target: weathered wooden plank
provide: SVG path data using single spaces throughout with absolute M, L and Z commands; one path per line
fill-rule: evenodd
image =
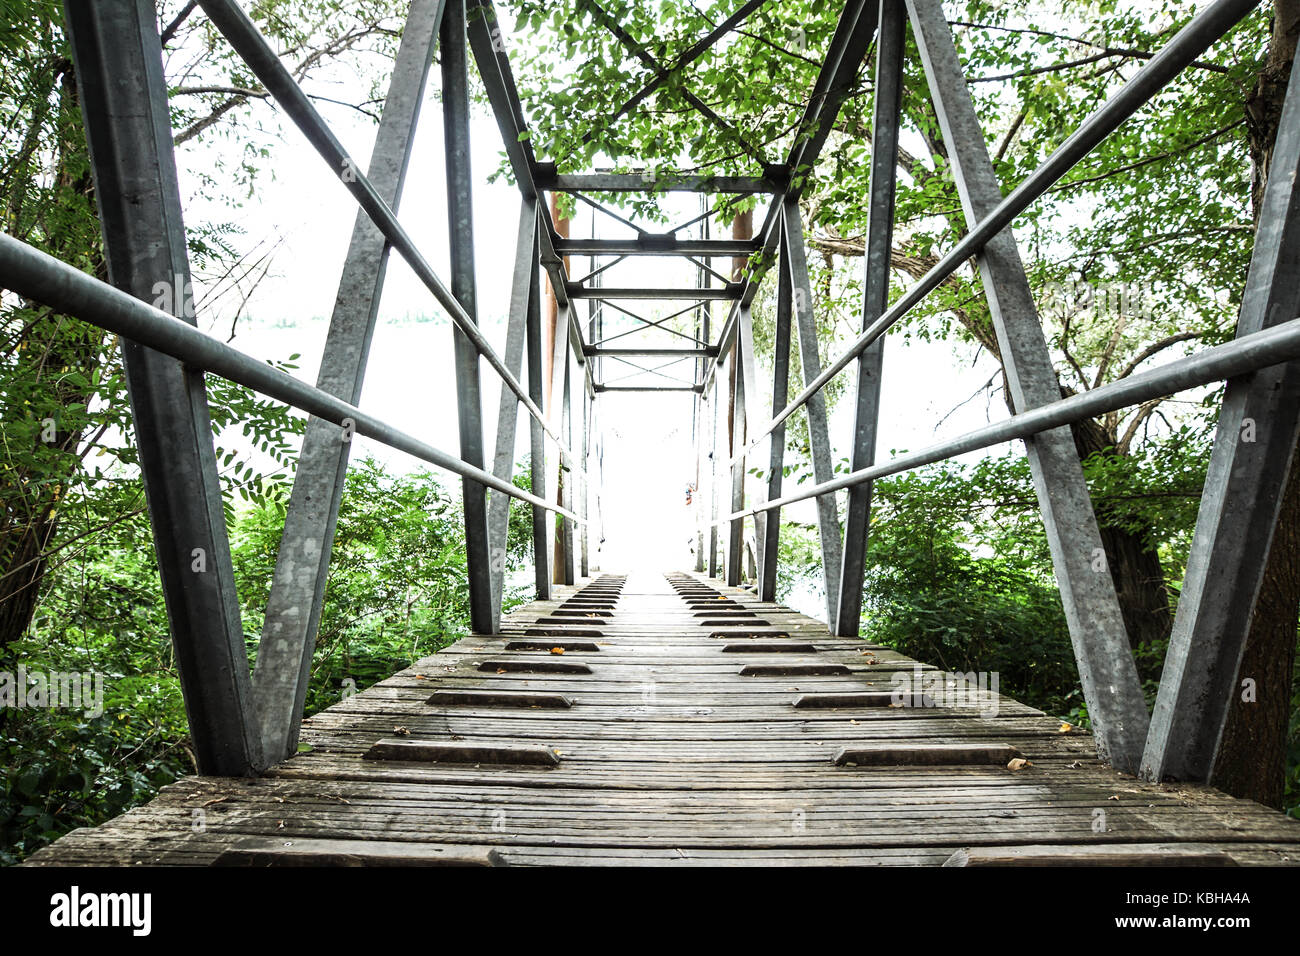
M 837 766 L 871 766 L 909 764 L 945 765 L 964 764 L 995 764 L 1004 766 L 1014 759 L 1022 757 L 1022 753 L 1013 746 L 1002 744 L 940 744 L 918 743 L 897 745 L 886 743 L 869 743 L 843 748 L 833 760 Z
M 545 708 L 550 709 L 566 709 L 572 707 L 572 699 L 562 694 L 517 692 L 496 690 L 438 690 L 425 701 L 430 705 L 451 706 Z
M 592 672 L 586 663 L 548 660 L 506 659 L 482 661 L 478 666 L 479 671 L 502 673 L 547 673 L 588 674 Z
M 397 760 L 466 763 L 514 764 L 552 766 L 560 764 L 559 758 L 553 749 L 543 746 L 521 745 L 489 745 L 420 740 L 396 737 L 379 740 L 366 752 L 366 758 L 373 760 Z
M 1188 866 L 1238 866 L 1231 855 L 1223 850 L 1167 843 L 1158 844 L 1080 845 L 1043 845 L 962 849 L 957 851 L 942 864 L 946 867 L 979 866 L 1089 866 L 1147 867 Z
M 386 841 L 352 840 L 287 839 L 270 837 L 241 837 L 213 860 L 212 866 L 279 867 L 309 867 L 332 866 L 354 867 L 397 866 L 506 866 L 499 852 L 487 847 Z
M 934 700 L 922 694 L 898 693 L 886 692 L 843 693 L 817 693 L 800 695 L 793 703 L 795 708 L 927 707 L 934 707 Z
M 845 666 L 840 664 L 750 664 L 743 667 L 739 672 L 740 676 L 753 677 L 782 677 L 823 676 L 846 675 L 852 672 Z

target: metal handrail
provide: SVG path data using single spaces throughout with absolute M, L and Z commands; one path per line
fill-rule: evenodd
M 0 231 L 0 270 L 5 286 L 26 297 L 175 358 L 195 368 L 211 372 L 342 427 L 351 426 L 355 432 L 532 505 L 552 511 L 576 523 L 587 523 L 578 515 L 523 490 L 462 459 L 423 442 L 327 392 L 232 347 L 184 321 Z
M 715 526 L 756 515 L 802 501 L 1013 440 L 1030 438 L 1038 433 L 1188 389 L 1236 377 L 1300 358 L 1300 316 L 1267 329 L 1241 336 L 1228 343 L 1205 349 L 1167 364 L 1009 417 L 921 450 L 808 487 L 802 491 L 737 511 L 710 523 Z
M 248 15 L 234 0 L 200 0 L 201 7 L 241 59 L 245 62 L 343 183 L 377 228 L 446 311 L 451 319 L 558 447 L 569 469 L 585 477 L 577 456 L 547 422 L 543 411 L 536 405 L 453 294 L 439 278 L 394 213 L 336 137 Z
M 765 424 L 747 446 L 727 461 L 728 467 L 742 461 L 795 412 L 906 315 L 929 294 L 996 236 L 1153 96 L 1259 4 L 1257 0 L 1219 0 L 1188 23 L 1174 38 L 1080 126 L 986 217 L 975 226 L 885 313 L 864 330 L 838 359 L 834 361 Z M 725 358 L 726 346 L 724 341 L 716 363 L 720 365 Z

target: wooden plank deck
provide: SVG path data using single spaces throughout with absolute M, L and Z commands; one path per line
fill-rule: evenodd
M 165 788 L 154 801 L 100 826 L 76 831 L 30 857 L 27 865 L 372 865 L 719 864 L 972 865 L 1081 863 L 1300 864 L 1300 821 L 1202 786 L 1150 786 L 1098 763 L 1090 737 L 1011 699 L 986 695 L 965 706 L 889 706 L 878 696 L 916 662 L 860 640 L 830 637 L 824 624 L 697 575 L 601 577 L 510 613 L 497 637 L 470 637 L 305 721 L 302 740 L 311 747 L 258 779 L 190 778 Z M 844 701 L 816 701 L 817 694 L 872 694 Z M 1013 771 L 1004 761 L 1016 752 L 1028 763 Z

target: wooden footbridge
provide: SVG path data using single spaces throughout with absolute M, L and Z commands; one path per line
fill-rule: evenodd
M 990 691 L 916 678 L 913 662 L 883 647 L 831 636 L 821 623 L 733 588 L 684 575 L 601 577 L 509 614 L 498 637 L 469 637 L 304 722 L 301 738 L 310 748 L 255 778 L 196 777 L 167 787 L 156 800 L 98 828 L 78 830 L 29 858 L 30 865 L 716 865 L 720 864 L 981 865 L 1020 863 L 1212 865 L 1300 864 L 1300 822 L 1200 785 L 1148 785 L 1101 764 L 1089 735 Z
M 1255 7 L 1255 0 L 1217 0 L 1206 5 L 1013 190 L 999 183 L 940 0 L 846 0 L 782 162 L 746 144 L 747 170 L 715 175 L 650 169 L 574 170 L 537 157 L 492 0 L 412 0 L 369 167 L 363 174 L 237 0 L 198 0 L 197 7 L 334 171 L 359 208 L 315 387 L 197 329 L 158 29 L 152 0 L 66 0 L 65 9 L 92 161 L 109 282 L 0 234 L 0 284 L 31 301 L 119 334 L 172 638 L 200 775 L 166 788 L 154 802 L 35 853 L 30 864 L 585 863 L 1294 863 L 1300 860 L 1300 822 L 1208 789 L 1300 427 L 1300 86 L 1293 79 L 1273 154 L 1234 340 L 1065 398 L 1010 224 Z M 1027 451 L 1093 733 L 861 641 L 859 629 L 872 480 L 1013 440 Z M 303 722 L 303 712 L 352 436 L 359 433 L 462 478 L 472 636 Z M 1155 709 L 1145 701 L 1070 425 L 1092 417 L 1223 380 L 1228 385 Z M 1014 411 L 1011 417 L 927 449 L 876 462 L 884 334 L 970 259 L 978 265 Z M 692 574 L 623 578 L 597 566 L 601 432 L 593 424 L 607 392 L 688 392 L 699 462 L 698 563 Z M 251 668 L 225 527 L 203 376 L 220 375 L 310 414 L 255 663 Z M 862 331 L 844 353 L 822 368 L 801 213 L 820 152 L 868 65 L 874 70 Z M 358 408 L 389 253 L 403 258 L 454 325 L 460 453 L 435 448 Z M 914 286 L 890 301 L 890 264 L 906 33 L 910 28 L 969 231 Z M 521 200 L 504 349 L 478 329 L 469 137 L 470 62 L 493 110 Z M 758 196 L 762 226 L 730 240 L 655 231 L 614 214 L 629 236 L 572 238 L 546 196 L 666 192 Z M 440 65 L 450 231 L 450 285 L 445 285 L 396 216 L 434 53 Z M 718 4 L 712 30 L 667 61 L 593 0 L 585 0 L 580 28 L 609 30 L 645 70 L 615 120 L 669 94 L 743 141 L 745 131 L 675 78 L 763 9 L 765 0 Z M 782 508 L 815 498 L 827 624 L 776 604 Z M 501 614 L 510 499 L 531 506 L 536 602 Z M 846 371 L 855 383 L 849 474 L 836 474 L 823 386 Z M 694 264 L 692 287 L 606 286 L 607 269 L 636 256 Z M 766 274 L 776 273 L 772 391 L 758 381 L 751 306 Z M 787 421 L 802 408 L 813 483 L 783 490 Z M 606 372 L 650 358 L 692 370 L 680 385 L 618 385 Z M 502 382 L 493 450 L 489 454 L 479 373 L 486 365 Z M 687 301 L 687 332 L 631 308 L 645 300 Z M 529 489 L 514 483 L 520 410 L 528 414 Z M 800 379 L 791 398 L 792 342 L 798 339 Z

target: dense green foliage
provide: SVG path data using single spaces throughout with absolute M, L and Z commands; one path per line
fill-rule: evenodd
M 94 546 L 50 573 L 30 634 L 11 649 L 29 672 L 94 672 L 104 675 L 104 712 L 90 719 L 83 712 L 49 708 L 0 710 L 0 759 L 5 769 L 0 798 L 0 862 L 12 861 L 73 827 L 97 823 L 146 799 L 160 786 L 194 770 L 147 519 L 138 508 L 141 489 L 136 481 L 114 486 L 125 517 L 94 535 Z M 391 476 L 371 460 L 362 460 L 349 470 L 307 699 L 309 715 L 439 649 L 469 629 L 460 499 L 428 472 Z M 283 525 L 285 496 L 278 490 L 238 509 L 230 531 L 250 655 L 253 659 Z M 527 589 L 510 585 L 510 574 L 531 558 L 531 511 L 513 507 L 508 542 L 507 606 L 520 602 Z M 71 536 L 91 531 L 89 505 L 103 506 L 102 497 L 67 502 L 62 528 Z

